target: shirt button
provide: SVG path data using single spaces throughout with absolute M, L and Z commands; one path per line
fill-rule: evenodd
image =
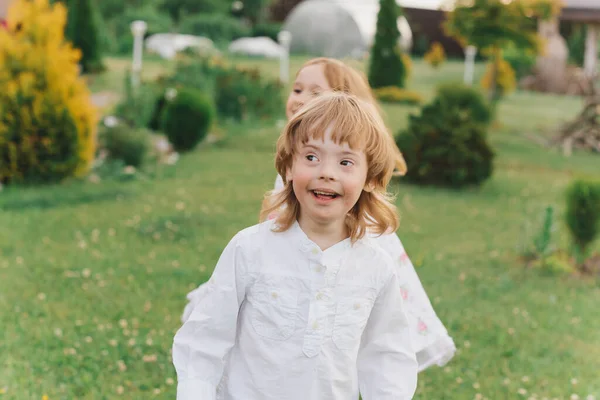
M 316 294 L 316 299 L 318 300 L 322 300 L 323 298 L 323 294 L 320 292 Z
M 272 292 L 271 294 L 272 298 L 276 299 L 277 297 L 278 299 L 278 293 L 276 292 Z
M 359 303 L 355 303 L 354 305 L 354 309 L 357 310 L 361 308 L 361 304 Z
M 317 330 L 319 327 L 319 326 L 318 322 L 314 321 L 316 322 L 313 322 L 312 326 L 313 330 Z
M 319 253 L 319 251 L 316 247 L 312 249 L 312 254 L 316 254 L 315 255 Z

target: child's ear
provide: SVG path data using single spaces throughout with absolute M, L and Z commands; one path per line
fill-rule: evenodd
M 286 182 L 291 182 L 292 180 L 292 173 L 290 168 L 289 167 L 286 171 Z

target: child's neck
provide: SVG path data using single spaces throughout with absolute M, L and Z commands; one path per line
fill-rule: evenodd
M 348 238 L 347 228 L 344 220 L 335 222 L 323 223 L 306 218 L 301 215 L 299 216 L 298 221 L 300 227 L 310 240 L 317 244 L 322 251 L 324 251 L 330 247 Z

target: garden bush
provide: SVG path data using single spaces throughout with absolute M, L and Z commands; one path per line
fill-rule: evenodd
M 472 109 L 472 100 L 478 98 L 478 93 L 473 90 L 469 94 L 467 86 L 460 89 L 462 102 L 458 102 L 456 94 L 449 89 L 456 86 L 444 86 L 438 93 L 433 102 L 423 107 L 419 116 L 411 115 L 408 129 L 400 133 L 396 141 L 406 160 L 408 168 L 406 178 L 411 182 L 459 188 L 468 185 L 479 185 L 492 175 L 494 154 L 487 140 L 487 125 L 481 121 L 484 113 L 476 107 Z
M 252 37 L 268 37 L 278 43 L 278 35 L 281 30 L 282 25 L 278 23 L 259 23 L 253 27 L 252 32 Z
M 98 27 L 98 17 L 95 10 L 95 3 L 90 0 L 64 0 L 68 10 L 66 33 L 66 37 L 72 42 L 75 47 L 81 50 L 82 56 L 80 60 L 80 64 L 84 73 L 93 73 L 102 72 L 105 68 L 102 61 L 102 44 Z
M 140 86 L 134 89 L 131 87 L 131 74 L 126 73 L 124 83 L 124 97 L 115 107 L 114 115 L 118 117 L 131 127 L 136 128 L 147 128 L 155 130 L 160 129 L 156 123 L 157 113 L 160 113 L 159 106 L 164 96 L 164 89 L 158 82 L 141 82 Z
M 433 42 L 428 52 L 424 56 L 424 60 L 433 67 L 437 68 L 443 64 L 446 60 L 446 56 L 445 51 L 442 45 L 438 42 Z
M 221 14 L 197 14 L 182 17 L 179 26 L 179 33 L 189 34 L 206 37 L 221 45 L 225 45 L 233 40 L 251 35 L 251 29 L 245 25 L 238 19 Z
M 217 57 L 206 58 L 202 57 L 190 57 L 180 62 L 176 67 L 174 74 L 166 79 L 167 84 L 176 88 L 185 87 L 192 87 L 211 94 L 214 100 L 219 116 L 225 118 L 229 118 L 239 121 L 251 118 L 267 119 L 275 117 L 281 113 L 282 95 L 282 85 L 278 80 L 267 78 L 261 75 L 260 70 L 255 68 L 251 69 L 238 67 L 226 63 L 221 59 Z
M 122 161 L 127 166 L 132 166 L 138 168 L 142 165 L 146 158 L 150 149 L 150 132 L 144 129 L 132 128 L 122 123 L 118 123 L 116 126 L 104 127 L 99 134 L 99 141 L 102 149 L 107 151 L 109 159 Z
M 399 16 L 400 9 L 395 0 L 381 0 L 377 20 L 376 32 L 373 46 L 371 50 L 371 55 L 368 76 L 369 83 L 372 88 L 377 88 L 389 86 L 393 86 L 404 87 L 407 79 L 407 74 L 406 67 L 403 62 L 402 53 L 398 45 L 398 40 L 400 36 L 397 24 L 397 20 Z
M 447 83 L 438 86 L 436 91 L 438 99 L 442 100 L 457 107 L 471 119 L 478 123 L 486 125 L 491 123 L 493 116 L 492 110 L 485 99 L 483 94 L 469 86 L 459 83 Z
M 159 11 L 168 13 L 174 21 L 179 22 L 187 15 L 204 14 L 219 14 L 225 16 L 232 11 L 232 1 L 228 0 L 153 0 L 158 2 Z
M 584 255 L 592 242 L 596 239 L 600 230 L 600 183 L 583 180 L 576 180 L 571 184 L 566 193 L 567 206 L 566 217 L 566 222 L 573 242 L 580 256 Z
M 161 13 L 153 7 L 149 5 L 138 8 L 126 8 L 123 14 L 117 16 L 107 23 L 108 31 L 107 33 L 111 35 L 111 50 L 123 54 L 128 54 L 132 52 L 134 39 L 132 35 L 130 26 L 133 21 L 138 20 L 142 20 L 146 22 L 147 26 L 147 30 L 145 37 L 158 33 L 164 33 L 173 31 L 173 22 L 167 13 Z
M 162 117 L 162 129 L 175 149 L 180 152 L 189 151 L 195 148 L 198 143 L 207 136 L 210 127 L 215 115 L 214 105 L 211 98 L 199 91 L 194 89 L 187 89 L 183 88 L 174 93 L 172 98 L 167 98 L 167 102 Z
M 50 5 L 47 0 L 30 1 L 18 0 L 9 8 L 7 29 L 0 29 L 0 183 L 27 181 L 56 181 L 63 178 L 87 172 L 95 156 L 96 111 L 92 104 L 89 91 L 85 83 L 80 77 L 78 63 L 81 53 L 65 41 L 64 34 L 67 13 L 63 3 Z

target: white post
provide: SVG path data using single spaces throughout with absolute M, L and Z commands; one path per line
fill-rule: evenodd
M 140 76 L 142 68 L 143 44 L 144 35 L 147 29 L 147 25 L 145 21 L 137 20 L 132 22 L 130 27 L 132 33 L 134 37 L 133 58 L 132 63 L 132 86 L 135 88 L 139 86 L 140 82 Z
M 589 24 L 587 26 L 587 33 L 585 45 L 584 66 L 584 70 L 586 77 L 593 78 L 596 74 L 598 53 L 598 49 L 597 45 L 598 39 L 599 25 Z
M 280 31 L 278 35 L 278 40 L 283 50 L 280 55 L 280 81 L 283 83 L 287 83 L 289 79 L 289 55 L 291 39 L 292 36 L 290 32 L 286 31 Z
M 475 57 L 477 53 L 477 47 L 470 45 L 465 48 L 465 62 L 464 79 L 464 83 L 468 85 L 472 85 L 474 76 L 474 67 Z

